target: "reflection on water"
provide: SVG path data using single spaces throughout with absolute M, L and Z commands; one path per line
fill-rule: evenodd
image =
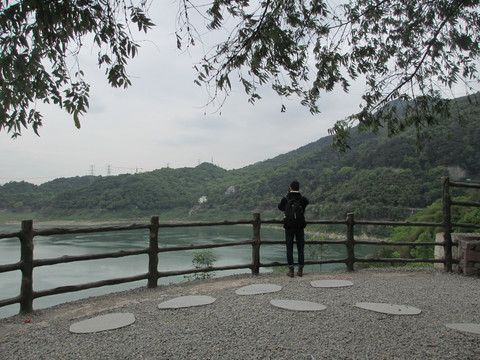
M 108 279 L 140 275 L 148 272 L 148 255 L 138 255 L 119 258 L 85 261 L 34 268 L 34 290 L 39 291 L 67 285 L 74 285 Z M 45 236 L 37 236 L 34 240 L 34 259 L 54 258 L 66 255 L 80 255 L 143 249 L 148 248 L 149 238 L 148 229 L 91 234 L 80 234 Z M 159 247 L 225 243 L 252 240 L 252 226 L 232 226 L 177 228 L 160 228 L 159 233 Z M 40 298 L 34 301 L 34 308 L 38 309 L 77 299 L 145 286 L 146 280 L 123 284 Z M 214 266 L 221 266 L 247 264 L 252 262 L 250 245 L 210 249 L 216 260 Z M 165 252 L 159 253 L 158 271 L 173 271 L 193 268 L 192 261 L 196 250 Z M 0 273 L 0 300 L 19 295 L 21 275 L 19 271 Z M 16 238 L 11 239 L 0 239 L 0 264 L 13 264 L 20 260 L 20 241 Z M 285 262 L 285 245 L 269 245 L 260 247 L 261 263 Z M 341 245 L 328 245 L 323 253 L 321 258 L 345 258 L 345 247 Z M 262 228 L 261 234 L 262 240 L 284 240 L 283 229 Z M 19 304 L 0 308 L 0 318 L 18 313 Z M 159 284 L 167 284 L 187 281 L 183 276 L 159 278 Z M 0 234 L 19 231 L 19 225 L 0 225 Z M 218 271 L 214 276 L 223 276 L 238 273 L 250 273 L 249 269 Z M 320 270 L 325 271 L 345 268 L 345 264 L 323 264 Z M 321 266 L 315 265 L 309 271 L 319 271 Z M 307 261 L 312 259 L 307 250 L 305 254 Z M 262 272 L 273 271 L 269 268 L 261 268 Z

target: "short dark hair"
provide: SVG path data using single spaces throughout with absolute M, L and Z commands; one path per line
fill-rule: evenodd
M 299 191 L 300 186 L 298 181 L 295 180 L 291 182 L 290 187 L 293 191 Z

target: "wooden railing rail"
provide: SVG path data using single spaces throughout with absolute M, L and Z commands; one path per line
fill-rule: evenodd
M 253 274 L 258 274 L 262 267 L 287 266 L 286 262 L 262 263 L 260 254 L 261 246 L 266 245 L 284 244 L 284 240 L 273 241 L 261 240 L 261 224 L 281 225 L 283 221 L 276 219 L 262 220 L 259 214 L 255 214 L 252 220 L 209 222 L 179 223 L 172 222 L 160 223 L 157 216 L 152 217 L 149 224 L 133 224 L 125 226 L 111 226 L 80 228 L 64 228 L 34 229 L 32 220 L 22 221 L 20 232 L 0 233 L 0 239 L 11 238 L 19 238 L 21 247 L 20 261 L 12 264 L 0 265 L 0 273 L 20 270 L 22 274 L 20 295 L 7 299 L 0 300 L 0 307 L 20 303 L 20 313 L 33 312 L 33 300 L 41 297 L 142 280 L 148 280 L 147 286 L 151 288 L 158 287 L 158 278 L 205 272 L 244 269 L 250 269 Z M 346 257 L 337 259 L 325 259 L 306 261 L 305 265 L 344 263 L 348 271 L 353 271 L 355 263 L 376 263 L 380 262 L 397 263 L 443 263 L 445 271 L 452 271 L 452 264 L 459 262 L 452 257 L 452 244 L 451 233 L 453 227 L 480 228 L 480 224 L 469 224 L 453 223 L 451 217 L 451 206 L 467 206 L 480 207 L 478 203 L 471 202 L 451 201 L 449 187 L 480 188 L 480 184 L 458 183 L 450 182 L 448 178 L 442 178 L 443 194 L 443 215 L 442 222 L 407 222 L 355 220 L 353 213 L 348 213 L 346 220 L 310 220 L 306 222 L 310 225 L 342 225 L 346 227 L 345 240 L 311 240 L 308 244 L 316 245 L 333 244 L 346 246 Z M 33 291 L 33 271 L 36 267 L 81 261 L 123 257 L 148 254 L 148 273 L 132 276 L 105 280 L 38 291 Z M 43 236 L 137 230 L 149 229 L 149 243 L 147 248 L 135 250 L 86 255 L 66 256 L 48 259 L 34 259 L 34 245 L 33 241 L 36 236 Z M 214 266 L 197 269 L 158 271 L 158 254 L 164 252 L 207 249 L 244 245 L 252 247 L 252 263 L 223 266 Z M 210 244 L 183 246 L 159 247 L 159 228 L 214 226 L 230 226 L 232 225 L 251 225 L 253 229 L 252 239 L 221 244 Z M 399 242 L 360 240 L 355 240 L 355 227 L 361 225 L 386 226 L 413 226 L 442 227 L 444 231 L 444 242 Z M 365 258 L 357 258 L 355 254 L 355 246 L 360 244 L 388 246 L 444 246 L 444 258 L 438 259 Z
M 476 189 L 480 189 L 480 184 L 457 182 L 451 182 L 448 177 L 441 177 L 442 189 L 443 220 L 442 224 L 444 232 L 444 267 L 446 271 L 452 271 L 452 266 L 455 262 L 453 258 L 452 247 L 452 239 L 451 235 L 453 227 L 459 227 L 480 228 L 480 224 L 469 224 L 453 223 L 451 216 L 451 206 L 459 206 L 480 207 L 480 204 L 472 202 L 468 202 L 452 201 L 450 193 L 450 187 L 454 187 Z

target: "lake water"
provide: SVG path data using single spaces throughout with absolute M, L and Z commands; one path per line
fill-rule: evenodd
M 148 273 L 148 255 L 139 255 L 120 258 L 75 262 L 50 266 L 42 266 L 34 269 L 34 290 L 39 291 L 67 285 L 74 285 L 114 278 L 118 278 Z M 34 259 L 56 258 L 66 255 L 78 255 L 113 252 L 148 248 L 149 239 L 149 229 L 90 234 L 81 234 L 46 236 L 37 236 L 34 240 Z M 225 243 L 252 240 L 252 226 L 236 225 L 234 226 L 175 228 L 164 228 L 159 230 L 159 247 Z M 78 299 L 146 286 L 147 280 L 137 282 L 103 287 L 58 295 L 42 297 L 34 300 L 34 310 Z M 251 245 L 210 249 L 216 260 L 213 266 L 248 264 L 252 262 L 251 253 L 252 249 Z M 195 250 L 159 253 L 159 271 L 175 271 L 193 268 L 192 260 L 195 254 Z M 18 295 L 20 291 L 21 271 L 0 273 L 0 299 L 7 299 Z M 20 242 L 17 237 L 10 239 L 0 239 L 0 264 L 13 264 L 20 260 Z M 263 245 L 260 251 L 261 263 L 285 262 L 285 245 Z M 332 259 L 345 258 L 345 247 L 341 245 L 327 245 L 321 258 Z M 282 229 L 263 227 L 261 231 L 261 240 L 284 240 L 284 234 Z M 345 268 L 345 264 L 325 264 L 305 267 L 305 271 L 328 271 Z M 0 307 L 0 318 L 18 314 L 19 304 Z M 159 284 L 167 284 L 188 281 L 183 275 L 159 278 Z M 214 277 L 224 276 L 239 273 L 250 273 L 250 269 L 216 271 Z M 20 231 L 20 225 L 0 225 L 0 234 Z M 358 256 L 372 251 L 372 249 L 358 249 Z M 305 255 L 306 261 L 312 260 L 312 256 L 306 247 Z M 273 271 L 273 268 L 261 268 L 261 272 Z

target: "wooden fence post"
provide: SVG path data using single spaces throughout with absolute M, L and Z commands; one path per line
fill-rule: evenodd
M 157 287 L 158 283 L 159 274 L 158 273 L 158 240 L 159 220 L 159 216 L 152 216 L 150 222 L 149 248 L 149 255 L 148 278 L 148 288 L 153 288 Z
M 253 231 L 253 235 L 252 254 L 252 275 L 258 275 L 260 267 L 260 253 L 261 239 L 260 234 L 261 222 L 260 213 L 254 213 Z
M 452 230 L 451 221 L 451 199 L 449 191 L 449 177 L 441 177 L 442 187 L 442 195 L 443 213 L 444 241 L 444 271 L 448 272 L 452 272 L 452 241 L 451 234 Z
M 21 289 L 20 313 L 29 313 L 33 312 L 33 253 L 34 245 L 33 240 L 34 236 L 33 227 L 33 220 L 24 220 L 21 224 L 22 229 L 19 236 L 21 244 L 21 262 L 22 266 L 21 270 L 22 274 Z
M 348 213 L 346 222 L 347 224 L 347 236 L 346 245 L 347 255 L 346 262 L 347 270 L 350 271 L 354 271 L 355 256 L 354 247 L 354 214 L 352 213 Z

